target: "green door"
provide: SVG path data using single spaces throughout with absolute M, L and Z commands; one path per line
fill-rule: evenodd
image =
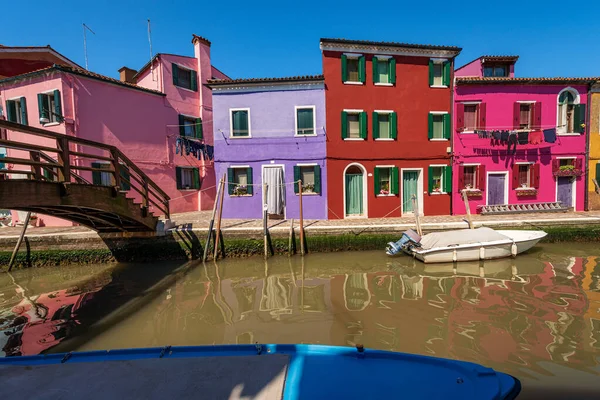
M 363 215 L 363 174 L 346 174 L 346 194 L 345 192 L 346 200 L 346 215 Z
M 402 209 L 403 213 L 409 213 L 413 211 L 412 197 L 417 195 L 418 176 L 419 172 L 417 171 L 403 171 L 402 175 L 403 179 L 402 186 L 403 200 L 403 204 Z

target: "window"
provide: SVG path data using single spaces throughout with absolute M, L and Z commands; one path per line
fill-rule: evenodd
M 296 135 L 316 135 L 315 126 L 315 106 L 311 106 L 307 107 L 296 107 Z
M 341 123 L 342 133 L 342 139 L 367 139 L 367 116 L 365 111 L 359 110 L 347 110 L 342 112 L 342 119 Z
M 179 132 L 181 136 L 189 137 L 194 138 L 203 138 L 203 129 L 202 122 L 201 118 L 189 117 L 190 116 L 179 115 Z
M 575 167 L 575 160 L 574 158 L 571 158 L 567 159 L 559 159 L 559 167 Z
M 96 162 L 92 162 L 91 167 L 103 170 L 107 170 L 107 172 L 99 171 L 92 171 L 92 181 L 94 185 L 110 186 L 114 186 L 114 180 L 112 172 L 110 172 L 112 169 L 110 162 L 105 162 L 100 161 Z
M 399 181 L 398 168 L 393 166 L 379 166 L 375 167 L 374 174 L 374 191 L 376 196 L 398 195 L 398 183 Z
M 558 101 L 558 108 L 557 112 L 558 116 L 557 127 L 557 132 L 562 134 L 569 133 L 583 133 L 585 125 L 585 104 L 576 104 L 578 100 L 576 94 L 570 90 L 564 90 L 560 95 Z
M 374 56 L 372 60 L 373 76 L 373 82 L 376 84 L 391 85 L 395 83 L 395 76 L 396 62 L 393 57 L 383 56 Z
M 53 123 L 58 123 L 63 121 L 61 102 L 60 91 L 55 89 L 53 92 L 47 93 L 41 93 L 37 95 L 38 99 L 38 103 L 39 119 L 40 123 L 44 124 Z
M 231 128 L 231 137 L 251 137 L 250 126 L 250 109 L 232 109 L 230 118 Z
M 176 167 L 177 190 L 196 190 L 200 189 L 200 184 L 199 169 L 190 167 Z
M 513 189 L 526 188 L 537 188 L 539 185 L 539 164 L 532 164 L 524 163 L 522 164 L 515 164 L 513 167 Z
M 294 167 L 294 191 L 297 195 L 299 192 L 298 181 L 301 180 L 302 182 L 302 194 L 321 194 L 321 170 L 319 165 L 298 165 Z
M 374 111 L 373 114 L 373 138 L 377 140 L 378 139 L 396 139 L 397 133 L 397 113 L 390 111 Z
M 431 165 L 428 170 L 429 184 L 429 190 L 428 190 L 430 194 L 437 193 L 451 193 L 451 167 L 444 165 Z
M 429 115 L 429 140 L 448 140 L 450 137 L 450 116 L 448 113 L 438 112 L 431 112 Z
M 464 107 L 464 129 L 468 131 L 473 131 L 478 128 L 478 105 L 474 104 L 465 104 Z
M 237 167 L 232 167 L 228 168 L 227 174 L 228 178 L 228 192 L 230 196 L 251 196 L 253 193 L 253 177 L 252 168 L 244 166 Z
M 520 103 L 519 124 L 519 129 L 530 129 L 532 124 L 532 119 L 531 114 L 532 104 L 528 103 Z
M 429 86 L 434 87 L 446 87 L 450 85 L 451 67 L 451 62 L 446 60 L 429 60 Z
M 483 191 L 485 186 L 486 173 L 484 165 L 461 165 L 458 170 L 458 190 L 459 192 L 465 189 Z M 449 181 L 446 185 L 447 191 L 451 187 Z M 449 172 L 446 179 L 451 180 Z
M 518 185 L 521 187 L 530 187 L 530 166 L 528 165 L 518 165 Z
M 365 72 L 366 66 L 365 57 L 361 55 L 353 55 L 342 54 L 341 58 L 342 70 L 342 81 L 345 83 L 365 83 Z
M 474 189 L 477 188 L 477 167 L 475 166 L 464 166 L 464 188 L 470 189 Z
M 178 64 L 172 64 L 172 71 L 173 85 L 187 89 L 197 91 L 197 75 L 196 71 L 191 70 L 177 65 Z
M 508 75 L 507 71 L 509 70 L 508 66 L 506 65 L 498 65 L 494 66 L 485 66 L 484 69 L 484 77 L 507 77 Z
M 24 125 L 28 125 L 27 117 L 27 113 L 26 100 L 24 96 L 20 98 L 6 101 L 6 117 L 8 121 Z

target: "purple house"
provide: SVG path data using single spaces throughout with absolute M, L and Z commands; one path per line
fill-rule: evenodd
M 327 201 L 326 172 L 325 98 L 323 75 L 298 77 L 258 79 L 210 80 L 208 84 L 213 94 L 213 105 L 215 168 L 217 181 L 225 174 L 227 181 L 223 212 L 223 218 L 261 218 L 264 204 L 271 218 L 299 218 L 299 191 L 302 190 L 304 219 L 327 219 Z M 296 182 L 302 181 L 301 188 Z M 266 197 L 264 193 L 266 183 Z

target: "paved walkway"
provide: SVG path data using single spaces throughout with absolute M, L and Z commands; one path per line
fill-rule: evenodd
M 483 225 L 488 226 L 508 225 L 519 226 L 554 225 L 577 225 L 600 224 L 600 211 L 590 212 L 514 214 L 506 215 L 473 215 L 472 218 L 475 226 Z M 415 225 L 414 217 L 401 217 L 403 218 L 351 219 L 321 221 L 317 220 L 305 220 L 305 231 L 324 232 L 356 231 L 403 230 Z M 172 220 L 179 230 L 207 231 L 211 215 L 209 211 L 172 214 Z M 81 237 L 96 236 L 95 232 L 80 226 L 75 227 L 54 227 L 28 228 L 27 237 L 40 236 L 77 236 Z M 427 216 L 421 218 L 423 228 L 427 230 L 436 230 L 466 228 L 465 216 Z M 257 232 L 262 230 L 262 220 L 250 219 L 228 219 L 222 221 L 222 229 L 232 233 Z M 17 237 L 21 231 L 22 227 L 5 227 L 0 229 L 0 238 L 8 238 Z M 272 231 L 289 230 L 290 220 L 270 220 L 269 225 Z M 297 219 L 294 226 L 298 227 Z

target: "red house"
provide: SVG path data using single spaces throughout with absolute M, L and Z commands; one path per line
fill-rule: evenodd
M 362 41 L 339 39 L 320 39 L 326 90 L 327 176 L 329 190 L 328 201 L 328 218 L 333 219 L 359 217 L 397 217 L 413 213 L 412 197 L 416 197 L 420 213 L 427 215 L 449 215 L 451 208 L 451 120 L 454 60 L 461 50 L 457 47 Z

